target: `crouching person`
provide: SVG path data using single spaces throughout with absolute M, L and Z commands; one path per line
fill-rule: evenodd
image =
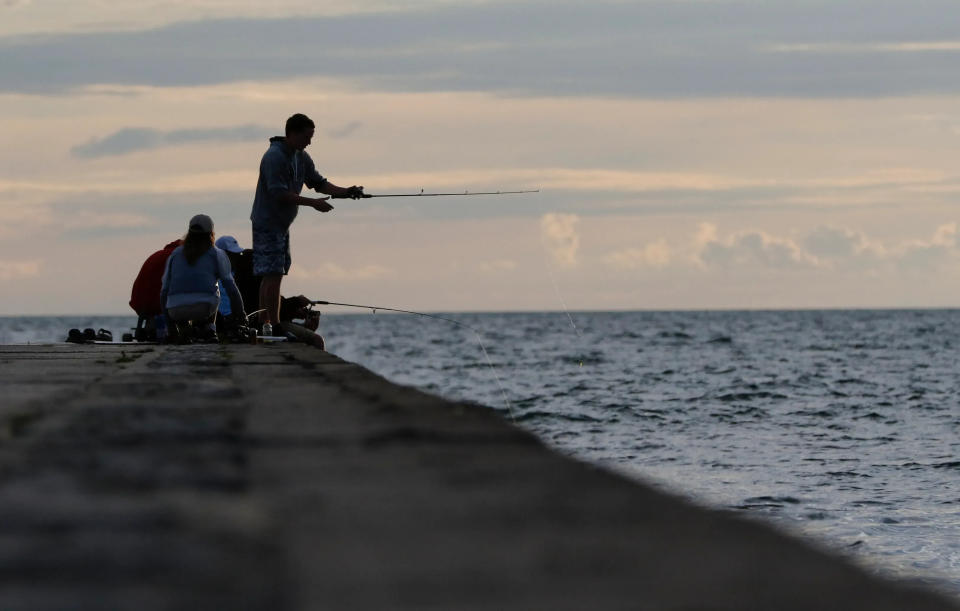
M 138 342 L 159 340 L 157 333 L 158 319 L 162 316 L 163 309 L 160 297 L 162 285 L 162 278 L 166 268 L 166 262 L 173 250 L 182 244 L 182 239 L 177 239 L 150 255 L 143 264 L 132 286 L 131 297 L 129 304 L 139 317 L 134 337 Z
M 217 341 L 215 322 L 220 300 L 219 280 L 229 297 L 234 314 L 245 316 L 242 297 L 232 276 L 230 263 L 226 253 L 214 245 L 213 223 L 208 215 L 198 214 L 191 219 L 183 244 L 175 249 L 168 258 L 161 288 L 161 301 L 167 321 L 181 329 L 190 322 L 197 338 L 208 341 Z

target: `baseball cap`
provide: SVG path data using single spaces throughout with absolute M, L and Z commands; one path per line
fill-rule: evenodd
M 243 250 L 234 236 L 225 235 L 218 238 L 215 243 L 215 246 L 220 249 L 234 253 L 241 253 Z
M 189 225 L 189 232 L 205 233 L 209 233 L 213 232 L 213 227 L 214 227 L 212 219 L 208 216 L 204 214 L 198 214 L 191 218 Z

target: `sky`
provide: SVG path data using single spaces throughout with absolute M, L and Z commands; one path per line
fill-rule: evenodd
M 145 257 L 185 232 L 188 219 L 201 211 L 214 219 L 216 232 L 251 246 L 249 215 L 261 156 L 290 113 L 304 112 L 318 124 L 310 152 L 320 172 L 339 185 L 363 184 L 369 193 L 541 189 L 534 195 L 337 200 L 328 215 L 303 208 L 291 231 L 294 264 L 282 291 L 319 299 L 430 311 L 908 307 L 960 306 L 960 168 L 960 38 L 955 34 L 956 0 L 645 0 L 623 1 L 522 0 L 306 1 L 0 0 L 0 279 L 0 315 L 126 313 L 132 281 Z

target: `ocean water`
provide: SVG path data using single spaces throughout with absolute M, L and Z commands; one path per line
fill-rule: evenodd
M 794 311 L 446 314 L 469 328 L 430 318 L 391 314 L 324 315 L 321 328 L 331 351 L 400 383 L 490 406 L 567 454 L 598 463 L 706 505 L 743 513 L 777 525 L 850 557 L 875 573 L 922 581 L 960 599 L 960 311 L 920 310 L 916 311 Z M 109 327 L 117 338 L 135 319 L 58 319 L 0 318 L 0 343 L 61 341 L 69 327 Z

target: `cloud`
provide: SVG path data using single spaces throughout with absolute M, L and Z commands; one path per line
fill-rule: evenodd
M 73 156 L 83 158 L 91 158 L 114 155 L 120 155 L 132 152 L 153 149 L 162 146 L 162 134 L 155 130 L 144 128 L 124 128 L 100 139 L 93 139 L 84 144 L 75 146 L 70 150 Z
M 843 227 L 821 226 L 803 236 L 799 241 L 758 230 L 744 230 L 721 236 L 714 225 L 707 223 L 701 224 L 693 241 L 692 262 L 702 268 L 719 267 L 724 268 L 759 267 L 783 270 L 793 268 L 817 268 L 827 270 L 873 271 L 898 269 L 905 270 L 932 269 L 955 263 L 960 259 L 958 223 L 953 222 L 939 225 L 929 238 L 887 243 L 874 239 L 859 231 Z
M 960 253 L 958 249 L 958 227 L 956 222 L 939 225 L 929 238 L 889 244 L 871 238 L 862 232 L 845 228 L 822 226 L 807 234 L 802 241 L 803 247 L 810 256 L 816 258 L 822 265 L 832 267 L 858 265 L 875 266 L 892 263 L 901 268 L 912 269 L 927 267 L 936 267 L 953 261 Z
M 392 274 L 392 270 L 386 267 L 374 264 L 369 264 L 351 268 L 342 266 L 333 262 L 328 262 L 316 267 L 311 268 L 295 265 L 291 268 L 291 276 L 304 279 L 312 279 L 346 281 L 363 281 L 380 278 Z
M 407 198 L 403 200 L 370 200 L 361 207 L 338 207 L 338 215 L 355 217 L 362 214 L 427 219 L 525 217 L 539 219 L 543 214 L 561 212 L 592 216 L 635 214 L 676 215 L 706 215 L 721 209 L 725 211 L 836 211 L 842 209 L 891 206 L 891 196 L 918 197 L 915 190 L 923 189 L 945 194 L 943 201 L 960 191 L 959 182 L 940 180 L 940 176 L 916 177 L 915 182 L 901 188 L 885 176 L 837 178 L 829 180 L 776 181 L 733 176 L 723 177 L 691 172 L 639 172 L 549 167 L 494 167 L 490 168 L 395 172 L 371 170 L 370 174 L 350 173 L 350 182 L 364 185 L 371 193 L 418 192 L 422 188 L 441 191 L 487 191 L 542 188 L 542 193 L 462 198 Z M 256 167 L 248 162 L 218 170 L 188 167 L 174 173 L 157 174 L 142 164 L 120 173 L 103 168 L 97 172 L 85 171 L 85 164 L 67 180 L 51 176 L 36 179 L 0 178 L 0 208 L 27 197 L 44 201 L 56 196 L 95 200 L 110 194 L 130 200 L 148 192 L 163 197 L 218 195 L 228 191 L 236 204 L 249 199 L 256 180 Z M 588 194 L 590 206 L 583 205 Z
M 489 185 L 508 184 L 513 189 L 541 188 L 556 191 L 586 191 L 594 194 L 599 191 L 623 193 L 649 193 L 657 195 L 667 192 L 710 193 L 767 189 L 788 190 L 815 187 L 874 186 L 878 184 L 858 177 L 862 184 L 850 185 L 846 183 L 820 181 L 812 185 L 808 182 L 785 183 L 777 180 L 691 172 L 653 172 L 591 168 L 551 167 L 506 167 L 422 172 L 379 173 L 368 178 L 399 188 L 419 190 L 425 183 L 435 188 L 458 189 L 465 185 Z
M 956 222 L 946 224 L 942 225 L 937 228 L 931 240 L 933 244 L 953 248 L 957 247 L 958 239 L 958 228 Z
M 95 138 L 83 144 L 75 146 L 71 149 L 72 155 L 79 158 L 95 158 L 125 154 L 196 143 L 221 143 L 258 141 L 275 135 L 276 130 L 263 126 L 244 125 L 228 127 L 208 128 L 193 128 L 162 131 L 149 128 L 127 127 L 116 131 L 102 138 Z
M 864 234 L 849 229 L 826 226 L 821 226 L 805 236 L 802 242 L 805 249 L 813 256 L 827 258 L 840 258 L 856 256 L 871 248 L 875 251 L 881 247 L 871 244 Z
M 363 126 L 362 122 L 356 121 L 352 121 L 339 127 L 334 127 L 326 129 L 326 135 L 332 139 L 343 139 L 352 135 Z
M 956 115 L 943 113 L 935 113 L 931 114 L 915 114 L 911 115 L 907 118 L 918 123 L 931 125 L 945 133 L 953 135 L 960 135 L 960 119 Z
M 610 253 L 604 257 L 603 261 L 608 265 L 615 268 L 628 270 L 646 267 L 663 268 L 670 264 L 672 257 L 672 251 L 666 240 L 661 239 L 647 244 L 642 248 L 629 248 Z
M 37 276 L 40 272 L 43 262 L 40 260 L 31 260 L 9 261 L 0 260 L 0 280 L 8 280 L 27 277 Z
M 809 267 L 816 267 L 818 263 L 817 259 L 805 251 L 791 239 L 775 236 L 759 230 L 749 230 L 736 233 L 723 238 L 717 236 L 716 228 L 709 224 L 701 224 L 696 241 L 699 246 L 694 258 L 706 267 L 715 266 L 724 267 L 759 266 L 779 269 Z
M 960 51 L 960 41 L 952 40 L 936 41 L 903 42 L 891 43 L 816 43 L 780 44 L 769 47 L 770 51 L 778 53 L 819 53 L 824 54 L 847 53 L 875 53 L 898 52 L 912 53 L 925 52 Z
M 185 191 L 181 192 L 115 192 L 78 189 L 75 193 L 53 193 L 39 199 L 27 199 L 21 206 L 0 196 L 0 241 L 23 235 L 33 235 L 40 244 L 50 239 L 71 241 L 75 249 L 82 242 L 89 246 L 91 238 L 101 239 L 148 233 L 159 235 L 160 246 L 184 233 L 189 219 L 196 213 L 207 213 L 214 219 L 219 233 L 226 231 L 239 235 L 244 231 L 249 232 L 250 197 L 248 190 L 212 192 Z
M 577 263 L 577 258 L 580 245 L 580 239 L 577 227 L 580 220 L 576 214 L 549 213 L 542 216 L 541 221 L 541 236 L 544 244 L 557 264 L 566 267 L 574 267 Z
M 910 270 L 932 268 L 955 262 L 960 253 L 957 249 L 957 223 L 948 223 L 938 227 L 930 238 L 926 240 L 909 240 L 893 250 L 892 254 L 900 268 Z
M 829 97 L 956 93 L 960 88 L 960 65 L 950 29 L 943 17 L 955 11 L 954 0 L 907 3 L 897 0 L 852 0 L 838 2 L 757 2 L 753 0 L 650 0 L 639 2 L 557 0 L 553 3 L 453 3 L 409 11 L 271 19 L 211 19 L 177 23 L 151 29 L 0 38 L 0 92 L 60 93 L 88 85 L 199 85 L 244 81 L 269 81 L 314 76 L 343 79 L 363 88 L 398 91 L 492 91 L 518 95 L 671 97 L 762 96 Z

